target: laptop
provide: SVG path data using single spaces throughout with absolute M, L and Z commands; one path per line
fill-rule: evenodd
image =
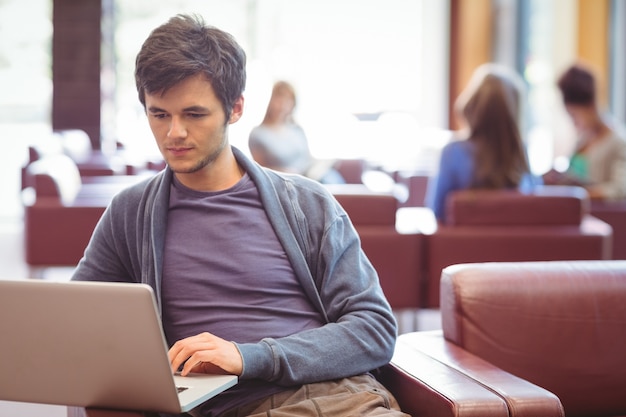
M 0 400 L 99 408 L 177 413 L 186 412 L 237 383 L 237 376 L 196 374 L 185 377 L 172 374 L 167 354 L 167 348 L 152 288 L 143 284 L 91 282 L 65 282 L 32 280 L 0 281 Z

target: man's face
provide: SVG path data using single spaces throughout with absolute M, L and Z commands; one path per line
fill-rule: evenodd
M 199 74 L 185 79 L 162 94 L 146 94 L 146 109 L 150 127 L 165 161 L 176 174 L 194 174 L 198 175 L 209 174 L 211 166 L 220 156 L 224 148 L 228 145 L 227 126 L 240 118 L 243 106 L 243 98 L 238 99 L 228 120 L 209 80 Z

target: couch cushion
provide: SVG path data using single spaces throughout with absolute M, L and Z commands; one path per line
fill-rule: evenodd
M 446 201 L 446 224 L 452 225 L 579 225 L 583 217 L 589 210 L 588 194 L 582 187 L 540 187 L 531 194 L 527 194 L 514 190 L 463 190 L 452 193 Z
M 396 220 L 396 213 L 399 206 L 399 202 L 392 192 L 375 192 L 363 185 L 345 184 L 340 185 L 328 185 L 327 187 L 333 194 L 337 200 L 347 213 L 355 226 L 364 225 L 380 226 L 385 225 L 395 228 Z
M 554 261 L 548 262 L 461 264 L 444 268 L 441 285 L 441 309 L 443 330 L 446 339 L 505 370 L 543 387 L 556 394 L 562 400 L 567 416 L 612 415 L 626 415 L 626 356 L 624 350 L 626 337 L 626 261 Z

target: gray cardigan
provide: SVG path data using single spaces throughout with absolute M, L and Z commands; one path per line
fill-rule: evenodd
M 346 213 L 327 190 L 318 183 L 300 176 L 282 174 L 260 167 L 237 149 L 232 148 L 237 160 L 257 186 L 267 214 L 305 292 L 327 322 L 324 326 L 277 339 L 266 338 L 256 343 L 236 344 L 243 358 L 242 379 L 257 378 L 285 385 L 292 385 L 340 378 L 367 372 L 388 363 L 392 355 L 396 336 L 395 319 L 381 289 L 376 272 L 360 247 L 360 240 Z M 100 220 L 72 279 L 147 283 L 154 289 L 159 307 L 163 248 L 167 223 L 169 194 L 172 172 L 167 168 L 155 176 L 121 192 L 114 198 Z

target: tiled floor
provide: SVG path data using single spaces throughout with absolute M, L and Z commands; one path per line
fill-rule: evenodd
M 26 279 L 67 280 L 70 276 L 73 268 L 63 267 L 48 268 L 41 270 L 32 270 L 24 261 L 22 229 L 21 219 L 0 219 L 0 279 Z M 30 404 L 0 401 L 0 417 L 66 417 L 67 413 L 66 407 L 47 405 Z M 411 311 L 403 311 L 396 314 L 398 320 L 399 330 L 402 333 L 415 330 L 431 330 L 440 328 L 440 318 L 438 310 L 421 310 L 417 312 Z

